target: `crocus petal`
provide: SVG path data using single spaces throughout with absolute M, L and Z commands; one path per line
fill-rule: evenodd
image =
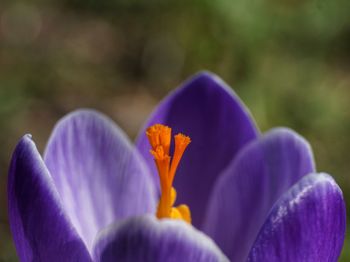
M 95 261 L 112 262 L 116 261 L 151 262 L 188 261 L 205 262 L 218 261 L 223 262 L 228 260 L 211 239 L 190 225 L 180 220 L 159 220 L 149 214 L 148 216 L 136 217 L 115 225 L 109 228 L 100 234 L 96 242 L 94 253 Z
M 333 179 L 328 174 L 310 174 L 302 179 L 280 198 L 273 208 L 260 232 L 254 245 L 250 253 L 248 261 L 267 261 L 271 262 L 278 261 L 337 261 L 343 245 L 345 235 L 346 217 L 345 206 L 341 190 Z
M 185 203 L 190 207 L 192 214 L 192 223 L 199 228 L 202 223 L 207 201 L 213 186 L 214 182 L 240 149 L 249 141 L 256 138 L 258 132 L 248 111 L 231 89 L 218 77 L 209 73 L 200 73 L 176 90 L 163 100 L 152 115 L 139 135 L 136 145 L 144 157 L 154 175 L 155 183 L 159 180 L 153 159 L 149 152 L 150 148 L 145 132 L 146 128 L 156 123 L 168 125 L 173 129 L 173 134 L 181 132 L 191 137 L 192 141 L 185 153 L 178 170 L 175 180 L 175 187 L 178 192 L 178 203 Z
M 209 236 L 213 238 L 227 256 L 233 261 L 245 261 L 252 245 L 268 213 L 275 202 L 279 197 L 304 175 L 314 171 L 314 167 L 313 156 L 310 148 L 306 141 L 294 132 L 288 129 L 283 128 L 279 128 L 271 131 L 251 143 L 241 151 L 216 184 L 209 205 L 204 230 Z
M 44 159 L 50 171 L 64 206 L 72 222 L 90 250 L 95 236 L 102 228 L 117 220 L 147 212 L 154 212 L 156 203 L 154 191 L 147 166 L 143 162 L 137 151 L 133 149 L 126 137 L 111 120 L 99 113 L 89 110 L 82 110 L 71 113 L 60 121 L 55 128 L 47 146 Z
M 91 261 L 90 256 L 83 242 L 67 218 L 62 207 L 58 194 L 54 186 L 50 175 L 30 136 L 24 136 L 17 146 L 13 155 L 10 168 L 8 182 L 8 194 L 9 216 L 10 225 L 18 255 L 21 261 Z

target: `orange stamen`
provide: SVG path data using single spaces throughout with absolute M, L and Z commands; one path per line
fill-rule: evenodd
M 189 208 L 185 205 L 181 205 L 177 207 L 173 207 L 176 197 L 176 191 L 172 186 L 174 178 L 177 168 L 186 148 L 191 141 L 189 137 L 182 134 L 175 135 L 175 146 L 173 158 L 170 165 L 170 154 L 169 156 L 171 137 L 171 128 L 160 124 L 156 124 L 147 129 L 146 133 L 152 148 L 150 151 L 155 160 L 159 175 L 161 188 L 161 195 L 158 206 L 157 213 L 157 218 L 166 218 L 181 219 L 191 224 L 191 217 Z
M 164 189 L 169 186 L 169 181 L 168 177 L 170 160 L 170 156 L 166 154 L 165 153 L 163 147 L 159 145 L 160 146 L 157 146 L 155 150 L 152 150 L 150 151 L 151 153 L 154 157 L 155 161 L 158 171 L 160 178 L 162 189 Z
M 170 180 L 172 184 L 177 168 L 185 150 L 191 141 L 189 137 L 182 134 L 178 134 L 174 136 L 175 140 L 175 148 L 173 158 L 171 164 L 169 175 Z

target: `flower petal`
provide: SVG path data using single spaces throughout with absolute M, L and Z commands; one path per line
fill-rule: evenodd
M 333 178 L 326 174 L 311 174 L 303 178 L 286 193 L 279 200 L 274 206 L 259 234 L 255 243 L 250 253 L 248 261 L 267 261 L 271 262 L 278 261 L 337 261 L 341 251 L 345 237 L 346 217 L 345 205 L 341 191 Z
M 143 162 L 137 151 L 133 149 L 127 138 L 111 120 L 101 114 L 91 110 L 81 110 L 72 113 L 62 119 L 55 127 L 47 146 L 44 159 L 52 175 L 54 182 L 63 201 L 63 205 L 72 222 L 90 250 L 94 238 L 99 231 L 114 221 L 149 212 L 154 212 L 156 203 L 154 191 L 147 166 Z
M 241 148 L 248 142 L 257 137 L 258 132 L 248 111 L 239 99 L 227 85 L 215 75 L 208 73 L 200 73 L 188 81 L 180 88 L 176 90 L 163 100 L 148 121 L 138 137 L 137 146 L 154 175 L 155 183 L 159 184 L 157 173 L 153 159 L 149 152 L 150 148 L 145 132 L 146 128 L 156 123 L 168 125 L 173 129 L 173 134 L 181 132 L 191 137 L 192 142 L 186 151 L 183 159 L 180 164 L 175 180 L 175 187 L 178 192 L 178 203 L 185 203 L 190 207 L 192 214 L 192 221 L 195 226 L 200 227 L 202 223 L 207 201 L 215 181 Z
M 70 223 L 64 212 L 56 190 L 51 177 L 31 138 L 27 135 L 22 138 L 18 144 L 13 155 L 9 172 L 8 185 L 8 199 L 9 217 L 10 225 L 18 255 L 21 261 L 68 261 L 91 261 L 90 256 L 82 240 Z
M 148 262 L 189 261 L 205 262 L 218 261 L 223 262 L 228 260 L 211 239 L 190 225 L 180 220 L 171 220 L 167 219 L 159 220 L 152 216 L 147 216 L 137 217 L 129 219 L 124 222 L 115 225 L 109 228 L 100 234 L 96 242 L 94 253 L 95 261 L 111 262 L 118 261 L 131 261 L 135 262 L 139 261 Z
M 312 152 L 307 142 L 293 131 L 283 128 L 274 129 L 248 145 L 242 150 L 217 182 L 210 200 L 204 230 L 220 247 L 227 256 L 233 261 L 246 261 L 250 248 L 254 241 L 269 211 L 277 199 L 297 181 L 303 176 L 314 171 L 314 165 Z

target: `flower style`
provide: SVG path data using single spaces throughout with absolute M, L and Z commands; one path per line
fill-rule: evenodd
M 312 152 L 308 142 L 289 128 L 276 128 L 261 135 L 246 108 L 229 87 L 213 74 L 204 72 L 195 76 L 173 92 L 160 103 L 141 131 L 134 146 L 112 121 L 100 113 L 90 110 L 81 110 L 71 113 L 58 122 L 49 140 L 43 158 L 38 152 L 30 135 L 25 135 L 18 144 L 13 155 L 8 177 L 8 200 L 10 225 L 20 261 L 228 261 L 337 261 L 344 241 L 346 219 L 344 202 L 341 190 L 331 176 L 323 173 L 316 173 Z M 166 129 L 161 150 L 157 148 L 159 142 L 152 142 L 152 131 L 156 123 L 171 127 L 174 133 L 184 133 L 192 139 L 177 168 L 176 177 L 172 180 L 177 192 L 178 202 L 189 207 L 184 211 L 179 207 L 172 209 L 172 184 L 166 184 L 162 179 L 162 175 L 171 173 L 169 154 L 175 150 L 170 145 Z M 157 160 L 167 161 L 163 172 Z M 150 149 L 155 157 L 156 165 Z

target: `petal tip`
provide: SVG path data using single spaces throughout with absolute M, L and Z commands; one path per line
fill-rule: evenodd
M 31 134 L 24 134 L 26 135 L 22 136 L 16 146 L 12 156 L 12 159 L 19 154 L 24 150 L 28 149 L 27 148 L 31 149 L 35 148 L 36 150 L 36 146 Z
M 24 137 L 25 137 L 32 140 L 32 134 L 28 134 L 24 135 Z
M 267 137 L 276 137 L 274 136 L 281 137 L 287 137 L 291 139 L 299 141 L 304 144 L 311 150 L 311 147 L 309 142 L 301 135 L 294 130 L 288 127 L 275 127 L 268 131 L 265 135 Z
M 308 152 L 313 170 L 316 170 L 316 166 L 313 151 L 311 146 L 309 142 L 301 135 L 294 130 L 288 127 L 275 127 L 268 131 L 264 136 L 266 140 L 275 139 L 286 139 L 290 141 L 294 141 L 295 144 L 302 145 Z
M 195 86 L 204 86 L 208 87 L 212 86 L 218 88 L 216 87 L 220 87 L 226 90 L 228 90 L 232 91 L 230 87 L 217 75 L 216 74 L 209 71 L 204 70 L 198 72 L 192 76 L 185 82 L 184 87 Z
M 96 125 L 101 127 L 104 126 L 109 129 L 121 136 L 129 143 L 129 141 L 125 133 L 121 130 L 119 126 L 117 126 L 113 120 L 106 115 L 94 109 L 86 108 L 81 108 L 73 111 L 67 114 L 60 119 L 55 125 L 48 141 L 46 147 L 44 154 L 44 159 L 46 159 L 47 150 L 53 139 L 58 133 L 70 126 L 72 122 L 77 122 L 79 129 L 82 125 L 82 123 L 90 123 L 87 125 Z
M 210 80 L 214 80 L 218 78 L 220 79 L 220 77 L 214 73 L 210 71 L 206 70 L 201 70 L 194 74 L 193 78 L 204 79 Z
M 340 187 L 333 177 L 329 174 L 324 172 L 319 172 L 321 173 L 316 173 L 309 176 L 311 176 L 315 179 L 317 183 L 321 183 L 330 184 L 328 185 L 334 189 L 334 190 L 338 192 L 342 199 L 344 200 L 342 189 Z
M 83 115 L 84 116 L 89 116 L 103 118 L 108 118 L 104 114 L 94 109 L 88 108 L 80 108 L 72 111 L 61 118 L 56 125 L 60 124 L 59 123 L 64 121 L 68 119 L 72 119 L 80 117 Z
M 23 135 L 21 139 L 20 140 L 20 141 L 29 142 L 33 142 L 33 138 L 32 134 L 26 134 L 24 135 Z
M 307 142 L 306 139 L 299 134 L 294 130 L 288 127 L 283 127 L 284 126 L 280 127 L 275 127 L 271 129 L 271 130 L 266 133 L 266 135 L 279 135 L 283 136 L 284 135 L 299 138 L 297 139 L 301 139 Z

